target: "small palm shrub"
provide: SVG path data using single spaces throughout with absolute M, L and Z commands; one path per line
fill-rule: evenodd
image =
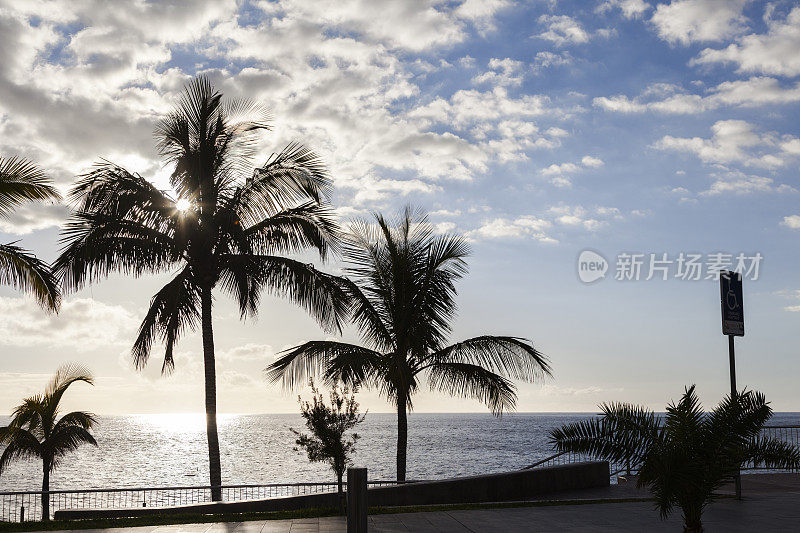
M 781 440 L 761 436 L 761 429 L 773 413 L 763 394 L 753 391 L 746 391 L 727 397 L 712 411 L 705 413 L 695 392 L 695 387 L 691 385 L 677 403 L 668 404 L 663 419 L 644 407 L 621 403 L 601 405 L 601 417 L 568 424 L 551 432 L 551 440 L 556 450 L 588 454 L 613 462 L 628 461 L 639 466 L 638 486 L 650 489 L 662 519 L 668 517 L 675 508 L 681 508 L 685 532 L 703 532 L 701 519 L 704 510 L 716 498 L 716 491 L 725 484 L 733 481 L 743 463 L 752 462 L 771 468 L 800 468 L 800 449 Z

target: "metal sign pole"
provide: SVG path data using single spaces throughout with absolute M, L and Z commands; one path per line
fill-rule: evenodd
M 735 363 L 734 335 L 728 335 L 729 362 L 730 366 L 731 399 L 735 399 L 737 394 L 736 380 Z M 735 478 L 735 491 L 737 499 L 741 499 L 741 478 L 740 471 L 737 471 Z
M 719 279 L 720 283 L 720 294 L 722 318 L 722 330 L 724 335 L 728 336 L 731 394 L 732 401 L 736 401 L 737 391 L 736 383 L 734 337 L 744 335 L 744 320 L 742 278 L 741 274 L 733 271 L 721 271 Z M 735 477 L 735 487 L 737 499 L 741 499 L 741 487 L 740 464 Z

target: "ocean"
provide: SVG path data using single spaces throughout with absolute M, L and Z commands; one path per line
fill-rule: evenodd
M 207 454 L 204 415 L 163 414 L 153 415 L 103 416 L 95 431 L 98 447 L 86 446 L 67 456 L 51 477 L 51 489 L 71 489 L 206 485 L 208 481 Z M 408 479 L 431 479 L 505 471 L 521 468 L 553 454 L 548 442 L 548 431 L 563 424 L 594 416 L 590 413 L 511 413 L 497 419 L 490 414 L 412 414 L 409 418 Z M 294 437 L 289 428 L 304 430 L 302 419 L 294 414 L 270 415 L 219 415 L 219 427 L 223 484 L 254 484 L 296 482 L 333 481 L 333 475 L 325 464 L 308 462 L 304 452 L 295 450 Z M 355 466 L 368 467 L 370 480 L 393 479 L 395 474 L 396 415 L 370 412 L 356 431 L 361 435 L 354 458 Z M 13 462 L 0 477 L 0 490 L 41 490 L 41 462 Z M 800 413 L 776 413 L 769 425 L 800 425 Z M 8 418 L 2 417 L 0 424 L 7 424 Z

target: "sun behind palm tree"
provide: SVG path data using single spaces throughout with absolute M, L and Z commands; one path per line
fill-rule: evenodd
M 41 503 L 43 520 L 49 520 L 49 479 L 51 474 L 68 453 L 87 443 L 97 446 L 97 442 L 89 431 L 97 422 L 93 414 L 81 411 L 70 412 L 58 418 L 60 401 L 67 390 L 73 383 L 82 382 L 93 384 L 93 379 L 89 371 L 81 367 L 68 365 L 59 368 L 44 393 L 27 398 L 13 410 L 11 423 L 7 426 L 0 428 L 0 446 L 7 446 L 0 457 L 0 475 L 8 465 L 14 459 L 41 459 L 43 466 L 43 473 Z
M 166 348 L 162 371 L 172 370 L 174 343 L 186 329 L 202 328 L 210 482 L 213 500 L 221 500 L 221 471 L 216 415 L 216 381 L 211 292 L 217 287 L 237 299 L 242 317 L 257 314 L 262 291 L 288 297 L 306 309 L 328 330 L 340 330 L 340 318 L 347 312 L 345 296 L 332 277 L 317 270 L 313 266 L 281 255 L 313 249 L 324 259 L 337 242 L 337 228 L 326 205 L 331 183 L 319 158 L 304 146 L 292 143 L 257 169 L 251 165 L 258 134 L 269 127 L 261 107 L 241 99 L 225 102 L 206 77 L 198 77 L 187 86 L 177 108 L 159 124 L 156 133 L 161 153 L 174 169 L 169 180 L 177 198 L 158 189 L 144 178 L 110 162 L 101 162 L 80 180 L 69 195 L 78 208 L 63 234 L 64 249 L 54 266 L 66 289 L 76 290 L 115 271 L 135 276 L 168 271 L 178 273 L 153 297 L 133 348 L 133 360 L 139 369 L 147 363 L 154 340 L 163 342 Z M 260 120 L 246 119 L 260 113 Z
M 425 375 L 430 389 L 484 402 L 497 415 L 515 406 L 517 396 L 512 379 L 531 381 L 551 373 L 547 359 L 525 339 L 505 336 L 480 336 L 449 346 L 445 345 L 456 309 L 454 283 L 466 273 L 467 242 L 459 235 L 435 235 L 425 216 L 408 207 L 394 224 L 381 215 L 375 215 L 376 225 L 361 220 L 353 225 L 344 250 L 349 267 L 345 270 L 355 281 L 342 280 L 343 286 L 351 299 L 353 318 L 367 347 L 332 341 L 313 341 L 290 349 L 266 370 L 271 381 L 283 380 L 285 387 L 303 386 L 311 375 L 321 374 L 329 385 L 339 380 L 351 386 L 377 389 L 396 406 L 398 419 L 397 460 L 397 480 L 405 480 L 406 473 L 408 428 L 407 413 L 412 409 L 412 398 Z
M 9 285 L 33 295 L 42 307 L 50 311 L 57 311 L 60 303 L 60 298 L 58 285 L 47 264 L 29 252 L 11 243 L 0 245 L 0 283 Z M 61 197 L 42 170 L 29 161 L 13 157 L 5 159 L 0 158 L 0 217 L 8 218 L 14 208 L 28 202 L 59 201 Z

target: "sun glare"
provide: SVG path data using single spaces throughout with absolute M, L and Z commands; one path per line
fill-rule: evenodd
M 178 211 L 185 212 L 189 210 L 192 206 L 191 202 L 189 200 L 185 199 L 179 199 L 176 203 L 176 208 Z
M 189 433 L 198 432 L 205 428 L 205 415 L 201 413 L 164 413 L 160 414 L 139 415 L 142 419 L 147 421 L 151 425 L 162 431 L 180 433 Z

